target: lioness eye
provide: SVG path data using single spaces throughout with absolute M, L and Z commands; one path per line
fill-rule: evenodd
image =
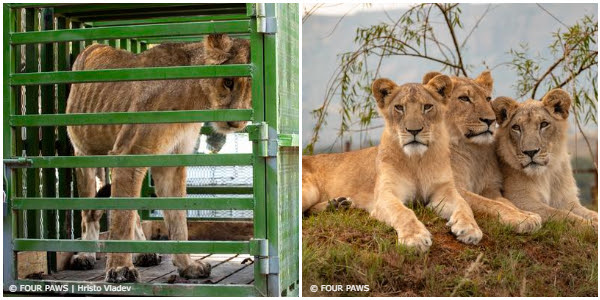
M 486 97 L 486 101 L 489 101 L 487 102 L 491 101 L 492 98 L 490 97 Z
M 540 125 L 540 128 L 544 128 L 548 126 L 549 124 L 549 123 L 544 121 L 544 123 L 543 121 Z
M 457 98 L 460 100 L 466 102 L 470 102 L 470 98 L 467 96 L 461 96 Z
M 233 88 L 233 84 L 234 84 L 232 79 L 230 78 L 225 78 L 223 81 L 223 83 L 226 88 L 231 89 Z
M 433 105 L 431 104 L 425 104 L 424 107 L 424 111 L 426 112 L 432 109 L 433 107 Z
M 402 112 L 400 113 L 404 112 L 404 109 L 402 105 L 395 105 L 394 108 L 397 112 Z
M 516 131 L 520 131 L 520 126 L 515 124 L 515 125 L 512 126 L 512 129 Z

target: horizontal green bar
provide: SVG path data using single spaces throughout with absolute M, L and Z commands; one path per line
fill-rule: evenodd
M 94 295 L 146 296 L 160 296 L 203 297 L 239 297 L 260 296 L 254 285 L 212 284 L 173 284 L 151 283 L 125 283 L 115 284 L 100 282 L 68 281 L 44 280 L 16 280 L 17 293 L 23 293 L 27 291 L 18 290 L 23 286 L 40 286 L 44 294 L 59 294 L 64 295 L 65 293 L 60 291 L 56 291 L 56 286 L 67 286 L 67 294 Z M 114 287 L 122 287 L 127 288 L 127 292 L 119 291 Z M 80 289 L 81 286 L 92 286 L 97 289 Z M 5 296 L 11 296 L 7 291 L 9 287 L 4 285 Z
M 178 198 L 174 197 L 152 198 L 127 198 L 121 197 L 107 198 L 20 198 L 13 198 L 12 205 L 12 209 L 18 210 L 37 209 L 45 210 L 96 209 L 125 209 L 148 210 L 155 209 L 170 210 L 253 210 L 253 198 Z
M 216 33 L 241 33 L 250 31 L 250 20 L 230 20 L 228 21 L 200 22 L 187 23 L 161 24 L 126 26 L 121 26 L 92 28 L 70 29 L 45 31 L 19 32 L 10 34 L 10 42 L 12 45 L 33 43 L 44 43 L 74 41 L 131 38 L 171 36 L 194 35 L 198 35 Z
M 53 251 L 76 252 L 94 252 L 117 253 L 188 253 L 242 254 L 258 255 L 260 253 L 250 253 L 251 248 L 254 249 L 257 247 L 250 247 L 250 241 L 138 241 L 106 240 L 90 241 L 92 240 L 67 240 L 45 239 L 13 239 L 13 249 L 16 251 Z
M 209 21 L 224 20 L 230 20 L 249 19 L 245 14 L 230 14 L 228 15 L 222 15 L 200 16 L 182 16 L 172 17 L 150 18 L 141 19 L 123 20 L 104 21 L 100 21 L 90 22 L 92 27 L 113 26 L 133 25 L 146 24 L 174 23 L 189 22 Z
M 25 167 L 30 168 L 71 168 L 122 167 L 141 167 L 164 166 L 229 166 L 252 165 L 253 161 L 253 154 L 191 154 L 189 155 L 117 155 L 95 156 L 39 156 L 23 158 L 4 159 L 5 164 L 11 164 L 25 161 L 23 164 L 14 166 L 21 168 Z
M 172 79 L 207 78 L 224 77 L 250 77 L 252 74 L 252 65 L 199 65 L 197 66 L 161 67 L 143 68 L 110 69 L 94 70 L 72 71 L 41 72 L 37 73 L 18 73 L 10 75 L 10 84 L 14 86 L 17 85 L 32 85 L 49 84 L 72 83 L 106 82 L 125 81 L 163 80 Z
M 199 122 L 222 121 L 252 121 L 253 111 L 249 109 L 237 110 L 208 110 L 186 111 L 163 111 L 141 112 L 122 112 L 100 113 L 70 114 L 34 115 L 14 115 L 10 117 L 9 122 L 10 126 L 57 126 L 78 125 L 123 124 L 158 123 L 188 123 Z
M 199 187 L 187 187 L 187 193 L 190 194 L 253 194 L 253 186 L 201 186 Z
M 279 134 L 278 139 L 278 145 L 282 147 L 299 147 L 299 135 L 297 134 Z

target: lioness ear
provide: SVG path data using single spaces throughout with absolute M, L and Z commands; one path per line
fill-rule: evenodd
M 565 91 L 561 89 L 553 89 L 546 94 L 542 99 L 542 103 L 543 103 L 547 111 L 553 116 L 558 119 L 568 119 L 569 110 L 571 103 L 571 98 L 569 94 Z
M 490 70 L 484 70 L 475 80 L 475 82 L 483 87 L 489 92 L 491 93 L 493 86 L 493 81 Z
M 233 43 L 232 39 L 228 35 L 224 34 L 211 34 L 205 37 L 204 42 L 205 64 L 212 65 L 216 65 L 221 64 L 228 60 L 231 56 L 230 50 L 231 50 Z
M 424 84 L 428 83 L 431 79 L 439 75 L 442 75 L 442 73 L 434 71 L 428 73 L 423 76 L 422 83 Z
M 496 121 L 500 127 L 505 126 L 512 117 L 518 106 L 518 103 L 514 99 L 507 97 L 499 97 L 492 101 L 492 109 L 494 110 L 496 117 Z
M 433 90 L 437 94 L 442 97 L 441 103 L 446 104 L 448 101 L 449 97 L 451 94 L 453 89 L 453 85 L 452 81 L 449 76 L 445 75 L 437 75 L 429 80 L 425 85 L 428 88 Z
M 385 105 L 385 97 L 391 94 L 393 90 L 397 85 L 392 81 L 386 78 L 381 78 L 374 81 L 372 85 L 372 91 L 377 103 L 379 108 L 383 108 Z

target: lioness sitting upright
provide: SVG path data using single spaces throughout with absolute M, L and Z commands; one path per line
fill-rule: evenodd
M 67 113 L 158 111 L 224 109 L 247 109 L 251 107 L 251 79 L 242 77 L 174 80 L 134 81 L 72 84 L 67 104 Z M 73 65 L 73 70 L 81 70 L 198 65 L 247 64 L 250 59 L 250 46 L 248 40 L 231 38 L 226 35 L 217 34 L 207 36 L 203 42 L 183 44 L 162 44 L 137 55 L 105 45 L 92 45 L 80 53 Z M 67 130 L 77 156 L 91 155 L 164 154 L 187 154 L 192 153 L 202 123 L 176 123 L 172 124 L 135 124 L 111 125 L 68 126 Z M 132 264 L 144 264 L 148 261 L 157 262 L 152 256 L 145 258 L 149 254 L 137 254 L 133 261 L 130 253 L 108 253 L 106 282 L 123 282 L 138 281 L 139 274 Z M 186 197 L 186 167 L 152 167 L 151 171 L 155 184 L 157 195 L 161 197 Z M 109 231 L 111 240 L 145 240 L 137 212 L 133 210 L 117 210 L 111 212 Z M 111 197 L 139 197 L 142 183 L 147 168 L 112 168 Z M 192 260 L 189 254 L 174 254 L 173 262 L 182 277 L 191 278 L 207 277 L 210 273 L 210 265 L 204 262 Z M 186 210 L 164 210 L 164 217 L 170 240 L 188 240 Z M 82 240 L 97 240 L 99 236 L 99 220 L 103 213 L 102 209 L 82 211 Z M 96 192 L 95 168 L 78 168 L 76 172 L 78 192 L 80 197 L 93 197 Z M 95 253 L 77 253 L 70 264 L 76 268 L 92 268 L 95 262 Z M 215 128 L 221 132 L 239 131 L 245 128 L 247 122 L 215 122 Z
M 501 194 L 502 176 L 495 151 L 494 136 L 496 117 L 491 104 L 491 96 L 493 85 L 493 80 L 490 71 L 484 71 L 474 79 L 463 77 L 451 76 L 454 86 L 449 102 L 445 118 L 450 137 L 451 163 L 457 188 L 474 212 L 496 217 L 503 223 L 511 225 L 517 233 L 533 232 L 541 227 L 541 218 L 537 214 L 520 210 Z M 423 82 L 427 82 L 432 78 L 441 74 L 437 72 L 430 72 L 424 76 Z
M 351 197 L 357 207 L 369 211 L 371 216 L 388 224 L 395 228 L 398 234 L 399 243 L 425 252 L 431 245 L 431 234 L 417 218 L 413 211 L 404 206 L 407 202 L 422 200 L 442 217 L 449 220 L 448 225 L 460 241 L 474 244 L 479 242 L 482 235 L 469 206 L 456 190 L 450 164 L 449 139 L 444 120 L 446 104 L 453 89 L 453 84 L 449 76 L 439 75 L 432 78 L 425 84 L 410 83 L 399 86 L 387 79 L 377 79 L 371 87 L 377 103 L 379 114 L 385 119 L 385 127 L 379 146 L 357 151 L 335 154 L 326 154 L 303 157 L 302 196 L 303 211 L 339 196 Z M 375 168 L 371 158 L 376 155 Z
M 564 218 L 581 223 L 593 223 L 597 230 L 598 213 L 581 206 L 578 196 L 578 190 L 572 171 L 570 160 L 567 149 L 567 140 L 568 118 L 571 101 L 569 94 L 561 89 L 555 89 L 548 92 L 541 101 L 531 100 L 519 103 L 509 97 L 499 97 L 493 101 L 493 106 L 499 125 L 497 136 L 497 152 L 501 160 L 501 166 L 504 177 L 504 195 L 520 208 L 529 211 L 538 213 L 544 221 L 553 217 Z

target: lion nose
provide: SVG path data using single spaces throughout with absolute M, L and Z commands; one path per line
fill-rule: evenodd
M 234 121 L 236 122 L 227 122 L 227 123 L 229 127 L 238 129 L 243 127 L 244 126 L 246 122 Z
M 488 119 L 480 118 L 480 122 L 481 121 L 488 125 L 489 126 L 496 120 L 494 119 Z
M 414 136 L 415 136 L 420 132 L 424 129 L 423 128 L 419 129 L 410 129 L 406 128 L 406 130 Z
M 538 149 L 532 150 L 522 151 L 523 153 L 527 155 L 531 158 L 532 158 L 540 151 L 539 147 Z

